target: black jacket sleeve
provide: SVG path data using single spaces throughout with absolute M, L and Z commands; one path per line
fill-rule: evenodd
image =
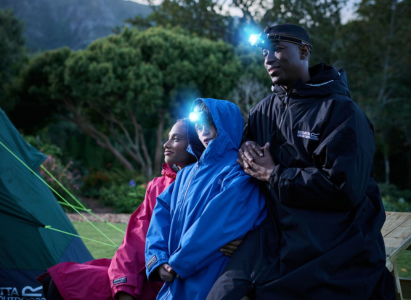
M 282 204 L 290 206 L 305 208 L 348 210 L 357 205 L 364 199 L 368 179 L 372 171 L 373 158 L 375 146 L 372 126 L 359 108 L 352 104 L 346 109 L 336 111 L 330 119 L 338 122 L 325 131 L 319 145 L 313 153 L 314 167 L 300 168 L 288 168 L 278 165 L 273 172 L 270 179 L 270 185 L 279 190 L 279 198 Z

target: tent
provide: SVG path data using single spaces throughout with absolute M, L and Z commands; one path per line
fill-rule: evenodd
M 93 259 L 91 255 L 80 238 L 61 233 L 45 228 L 46 225 L 69 233 L 78 234 L 67 217 L 51 191 L 38 177 L 8 151 L 6 147 L 18 157 L 33 171 L 40 176 L 38 169 L 41 164 L 47 157 L 24 141 L 22 137 L 4 113 L 0 108 L 0 263 L 0 300 L 40 299 L 44 297 L 40 283 L 35 279 L 47 270 L 47 268 L 61 262 L 71 261 L 76 262 L 85 262 Z

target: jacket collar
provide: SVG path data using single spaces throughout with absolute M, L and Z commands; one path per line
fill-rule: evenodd
M 301 79 L 298 80 L 290 93 L 293 98 L 306 98 L 321 97 L 333 94 L 342 94 L 351 98 L 348 86 L 348 80 L 344 70 L 333 66 L 328 66 L 322 63 L 309 68 L 310 76 L 311 76 L 310 80 L 304 83 Z M 274 91 L 280 99 L 284 99 L 287 94 L 283 86 L 275 85 L 273 89 Z
M 176 173 L 171 167 L 169 164 L 163 163 L 162 166 L 162 175 L 170 178 L 176 178 Z

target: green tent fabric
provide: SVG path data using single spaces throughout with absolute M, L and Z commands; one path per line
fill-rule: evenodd
M 60 262 L 70 261 L 77 262 L 85 262 L 93 259 L 91 255 L 80 238 L 61 233 L 44 228 L 45 224 L 54 228 L 75 234 L 77 233 L 49 188 L 33 173 L 0 144 L 0 299 L 6 299 L 15 297 L 26 298 L 43 298 L 41 286 L 35 279 L 50 267 Z M 41 164 L 47 157 L 27 143 L 24 140 L 2 110 L 0 108 L 0 141 L 36 173 L 41 176 L 38 169 Z

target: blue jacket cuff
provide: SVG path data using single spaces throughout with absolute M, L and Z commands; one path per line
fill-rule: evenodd
M 172 255 L 169 260 L 169 264 L 174 270 L 182 279 L 186 278 L 190 276 L 189 272 L 186 272 L 186 270 L 192 270 L 189 265 L 184 263 L 185 262 L 178 262 L 175 255 Z
M 156 269 L 161 265 L 168 262 L 168 256 L 164 253 L 159 253 L 153 254 L 147 262 L 146 260 L 146 271 L 147 277 L 149 281 L 161 281 L 161 280 L 158 275 L 158 272 L 156 272 Z

